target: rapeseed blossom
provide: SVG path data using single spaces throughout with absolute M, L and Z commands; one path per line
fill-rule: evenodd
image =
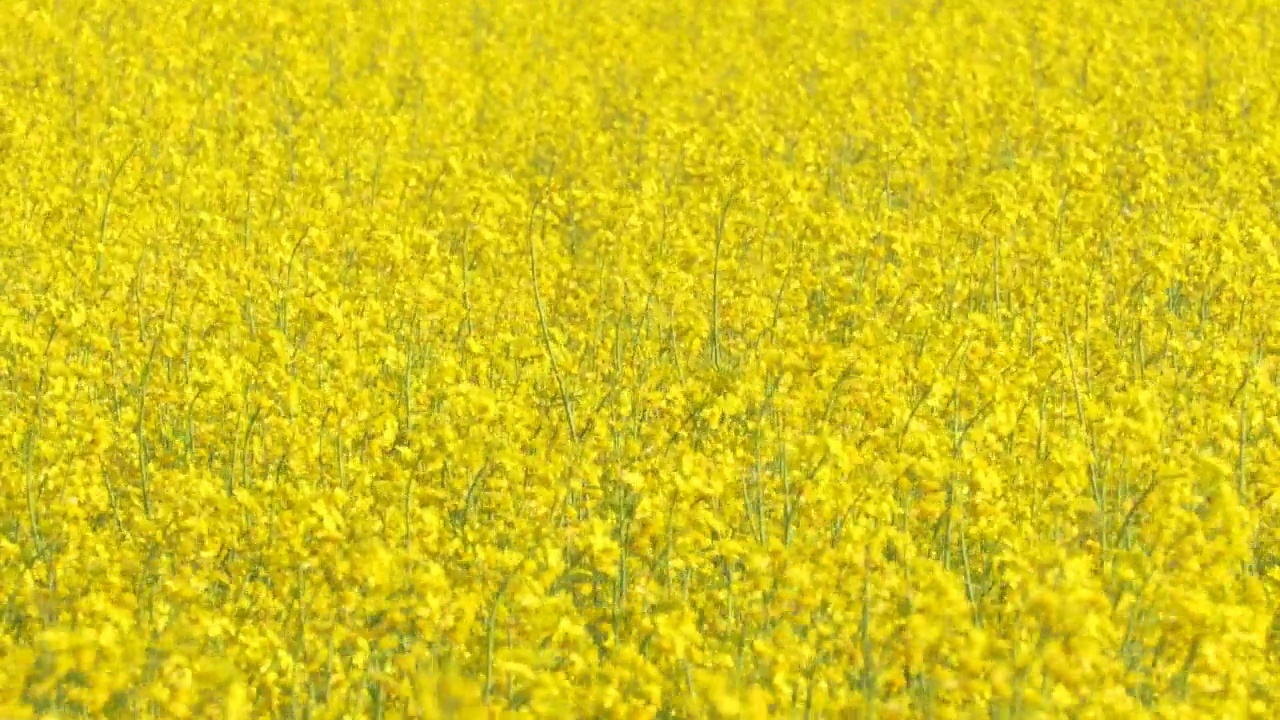
M 166 0 L 17 0 L 0 10 L 0 717 L 493 717 L 1273 717 L 1280 712 L 1280 200 L 1279 6 L 1256 0 L 1214 2 L 686 0 L 610 2 L 288 0 L 206 3 Z

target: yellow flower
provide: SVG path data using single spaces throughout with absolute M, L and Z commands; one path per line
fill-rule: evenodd
M 441 3 L 425 16 L 415 3 L 278 0 L 194 9 L 170 3 L 34 0 L 0 9 L 0 189 L 0 613 L 0 715 L 421 717 L 912 716 L 1267 716 L 1280 676 L 1273 621 L 1280 606 L 1280 463 L 1275 186 L 1273 39 L 1265 5 L 1232 0 L 1187 13 L 1167 4 L 955 2 L 929 7 L 813 2 Z

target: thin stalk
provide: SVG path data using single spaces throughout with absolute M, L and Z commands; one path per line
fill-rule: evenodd
M 711 341 L 710 346 L 712 363 L 715 368 L 720 368 L 721 350 L 719 327 L 720 315 L 719 311 L 720 259 L 728 212 L 734 199 L 732 192 L 722 205 L 717 222 L 715 234 L 713 266 L 713 281 L 711 311 Z
M 48 374 L 51 346 L 57 332 L 57 321 L 51 324 L 44 353 L 44 360 L 36 392 L 34 413 L 26 434 L 25 455 L 26 496 L 28 513 L 37 554 L 43 554 L 44 548 L 43 538 L 40 531 L 34 468 L 34 452 L 42 410 L 43 394 Z
M 130 159 L 137 153 L 141 146 L 141 142 L 136 142 L 133 146 L 117 165 L 113 172 L 107 187 L 99 224 L 99 237 L 97 251 L 97 262 L 96 269 L 99 276 L 105 269 L 105 241 L 111 203 L 117 181 Z
M 1246 481 L 1247 477 L 1246 470 L 1246 448 L 1248 437 L 1248 417 L 1247 410 L 1248 388 L 1251 379 L 1252 367 L 1246 370 L 1245 378 L 1239 391 L 1240 399 L 1238 427 L 1237 493 L 1237 500 L 1241 503 L 1245 502 Z
M 505 577 L 495 595 L 486 620 L 486 662 L 485 679 L 483 691 L 483 701 L 487 706 L 492 695 L 493 685 L 493 676 L 495 656 L 495 635 L 494 630 L 496 622 L 496 615 L 502 599 L 514 577 L 514 571 Z
M 555 358 L 544 305 L 539 288 L 536 244 L 532 233 L 533 215 L 540 203 L 535 202 L 534 207 L 531 211 L 527 233 L 533 290 L 544 347 L 554 378 L 557 384 L 571 439 L 575 444 L 579 439 L 576 423 L 563 376 Z M 544 212 L 542 223 L 542 237 L 545 238 L 546 221 Z
M 150 479 L 146 449 L 145 426 L 145 398 L 155 354 L 160 338 L 158 331 L 153 340 L 139 383 L 138 416 L 135 431 L 138 450 L 138 457 L 140 472 L 142 497 L 145 516 L 151 518 L 150 485 Z

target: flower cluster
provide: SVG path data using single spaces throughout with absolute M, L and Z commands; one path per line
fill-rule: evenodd
M 10 0 L 0 13 L 0 717 L 877 717 L 1274 717 L 1280 713 L 1280 222 L 1280 9 L 1274 3 L 1051 0 L 383 1 Z

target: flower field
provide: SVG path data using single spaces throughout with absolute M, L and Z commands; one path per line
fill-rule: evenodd
M 1280 5 L 1268 1 L 1004 0 L 441 0 L 15 0 L 0 4 L 0 718 L 968 718 L 1274 718 L 1280 712 Z

